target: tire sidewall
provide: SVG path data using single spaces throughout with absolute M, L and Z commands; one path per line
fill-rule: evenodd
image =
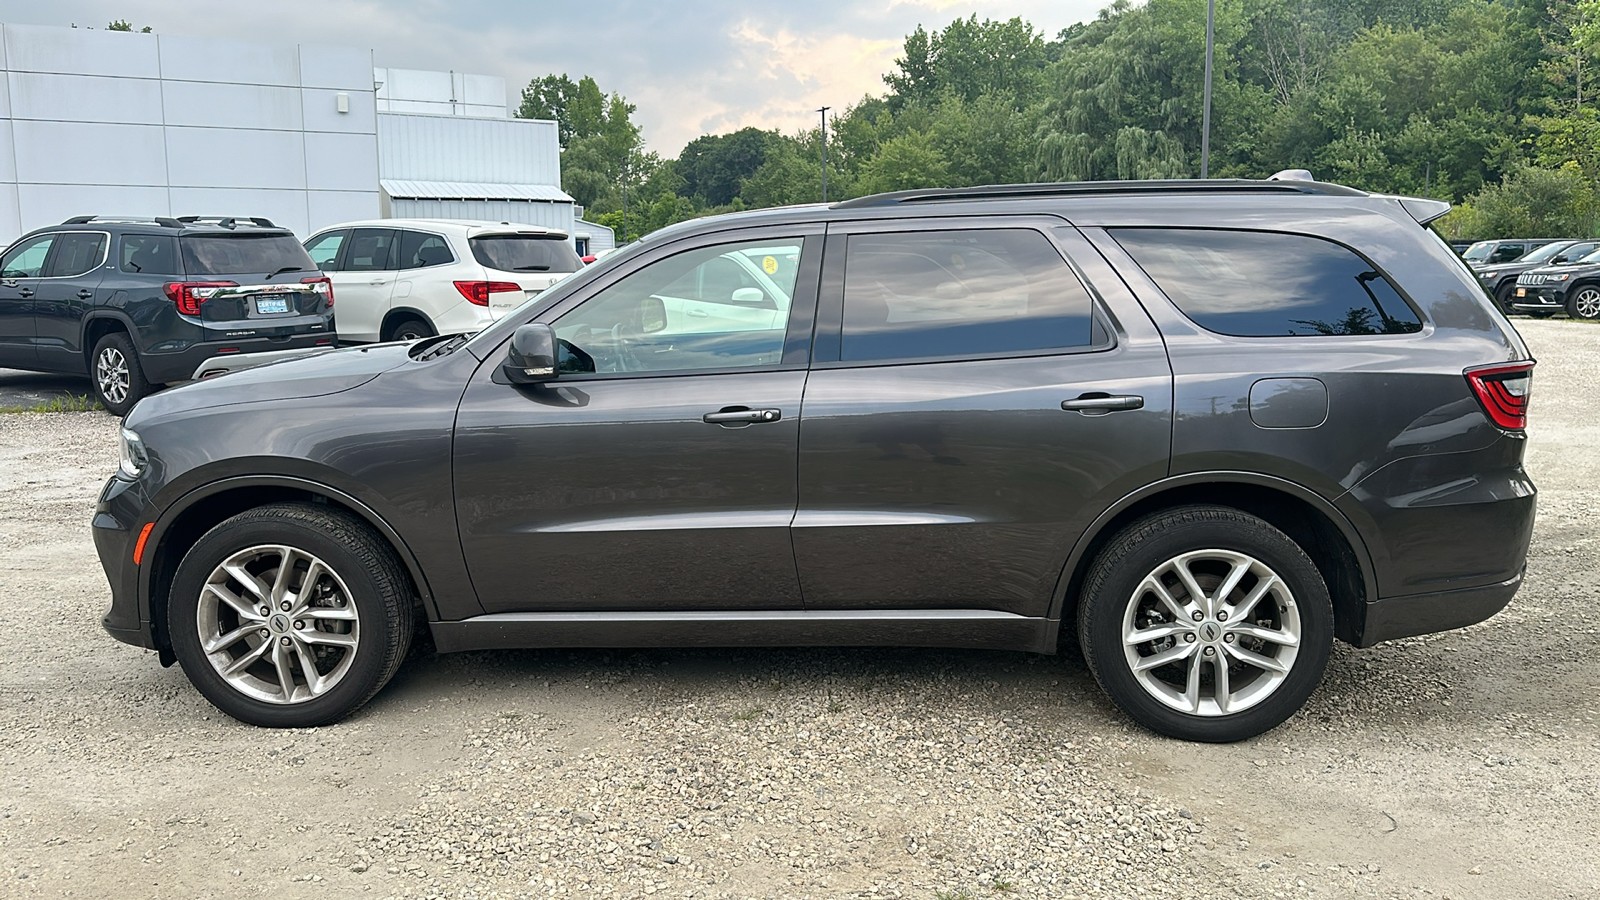
M 418 318 L 412 317 L 403 320 L 395 326 L 392 332 L 392 339 L 397 341 L 402 340 L 420 339 L 436 335 L 436 331 L 427 322 Z M 417 338 L 407 338 L 402 335 L 408 331 L 416 333 Z
M 1231 742 L 1255 736 L 1282 724 L 1302 706 L 1320 683 L 1331 648 L 1334 627 L 1331 601 L 1322 577 L 1310 559 L 1289 537 L 1261 520 L 1242 514 L 1208 520 L 1191 521 L 1167 527 L 1130 547 L 1114 540 L 1090 574 L 1080 612 L 1080 640 L 1085 657 L 1094 657 L 1094 672 L 1102 687 L 1124 711 L 1145 726 L 1172 737 L 1205 742 Z M 1283 683 L 1269 696 L 1243 712 L 1220 716 L 1190 715 L 1171 709 L 1149 694 L 1127 666 L 1122 639 L 1123 618 L 1129 601 L 1146 575 L 1170 559 L 1187 552 L 1209 549 L 1231 550 L 1251 555 L 1273 570 L 1293 594 L 1301 619 L 1301 641 L 1295 661 Z M 1147 519 L 1130 527 L 1125 534 L 1135 533 Z
M 269 727 L 310 727 L 338 720 L 365 702 L 389 676 L 383 645 L 386 632 L 392 631 L 373 573 L 353 551 L 305 523 L 287 517 L 227 521 L 213 528 L 188 551 L 175 574 L 168 606 L 168 629 L 174 653 L 191 683 L 218 708 L 242 722 Z M 359 618 L 361 633 L 350 668 L 336 686 L 315 699 L 290 705 L 266 703 L 238 692 L 213 668 L 201 646 L 196 618 L 202 588 L 216 567 L 229 556 L 247 547 L 277 543 L 313 554 L 333 568 L 348 589 Z
M 92 349 L 89 367 L 89 376 L 95 398 L 108 412 L 119 417 L 125 416 L 139 400 L 150 393 L 150 386 L 143 373 L 141 362 L 131 340 L 123 332 L 112 332 L 103 336 Z M 128 392 L 122 403 L 114 402 L 105 395 L 100 382 L 98 369 L 101 356 L 107 348 L 114 348 L 122 355 L 128 370 Z

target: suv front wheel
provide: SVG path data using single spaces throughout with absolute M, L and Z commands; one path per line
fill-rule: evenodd
M 129 337 L 123 332 L 112 332 L 102 337 L 95 345 L 91 359 L 90 373 L 96 399 L 106 409 L 114 415 L 123 416 L 142 398 L 152 392 L 153 387 L 144 375 L 140 361 Z
M 1573 291 L 1566 304 L 1569 317 L 1576 319 L 1592 320 L 1600 319 L 1600 286 L 1591 284 L 1580 286 Z
M 1265 521 L 1234 509 L 1214 506 L 1184 506 L 1156 513 L 1131 523 L 1108 544 L 1090 569 L 1079 610 L 1079 637 L 1086 663 L 1104 690 L 1130 717 L 1163 734 L 1192 741 L 1229 742 L 1256 736 L 1280 724 L 1296 712 L 1319 684 L 1331 649 L 1333 617 L 1330 595 L 1316 566 L 1292 539 Z

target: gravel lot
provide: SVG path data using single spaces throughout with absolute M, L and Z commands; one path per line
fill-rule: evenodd
M 96 492 L 115 463 L 115 421 L 102 413 L 0 415 L 0 634 L 0 896 L 157 897 L 313 896 L 432 897 L 1275 897 L 1588 898 L 1600 895 L 1600 736 L 1600 540 L 1600 377 L 1600 328 L 1560 321 L 1517 321 L 1539 357 L 1529 464 L 1543 496 L 1527 584 L 1511 608 L 1483 626 L 1359 651 L 1337 647 L 1323 687 L 1298 717 L 1263 738 L 1227 747 L 1178 744 L 1129 726 L 1101 696 L 1077 657 L 910 650 L 507 652 L 414 656 L 377 700 L 341 726 L 276 732 L 240 725 L 212 710 L 174 669 L 105 636 L 98 624 L 109 598 L 87 529 Z

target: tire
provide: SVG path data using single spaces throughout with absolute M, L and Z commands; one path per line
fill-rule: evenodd
M 1292 539 L 1263 520 L 1231 508 L 1199 505 L 1173 508 L 1137 520 L 1115 536 L 1096 559 L 1089 572 L 1078 610 L 1079 643 L 1091 673 L 1114 702 L 1133 719 L 1162 734 L 1190 741 L 1233 742 L 1271 730 L 1294 714 L 1319 685 L 1331 648 L 1334 618 L 1328 590 L 1313 562 Z M 1219 609 L 1215 594 L 1230 581 L 1234 582 Z M 1218 692 L 1217 675 L 1227 675 L 1225 690 Z M 1185 574 L 1199 592 L 1183 587 Z M 1146 664 L 1158 654 L 1170 662 Z M 1163 601 L 1157 581 L 1171 603 Z
M 1497 291 L 1495 295 L 1495 302 L 1502 313 L 1508 316 L 1518 313 L 1512 306 L 1513 296 L 1515 288 L 1514 281 L 1508 283 Z
M 422 319 L 414 317 L 409 317 L 399 321 L 390 328 L 386 341 L 409 341 L 434 336 L 436 333 L 429 323 Z
M 125 416 L 139 400 L 153 392 L 153 386 L 145 377 L 139 357 L 128 335 L 122 331 L 105 334 L 95 345 L 90 358 L 90 377 L 95 398 L 107 411 L 119 417 Z
M 309 727 L 335 722 L 363 706 L 393 677 L 411 642 L 414 621 L 409 582 L 389 546 L 362 521 L 342 511 L 306 502 L 262 506 L 239 514 L 210 529 L 187 553 L 176 571 L 168 607 L 168 627 L 174 653 L 191 683 L 217 708 L 242 722 L 267 727 Z M 315 595 L 303 600 L 306 576 L 317 570 Z M 276 578 L 286 556 L 292 561 L 288 579 Z M 317 672 L 318 679 L 307 678 L 307 667 Z
M 1591 320 L 1600 319 L 1600 286 L 1592 284 L 1585 284 L 1574 289 L 1567 299 L 1566 310 L 1569 317 L 1574 319 Z

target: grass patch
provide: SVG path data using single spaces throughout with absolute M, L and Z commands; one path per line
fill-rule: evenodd
M 29 406 L 8 406 L 0 407 L 0 414 L 72 412 L 90 412 L 104 409 L 91 395 L 83 395 L 70 395 L 54 398 L 46 402 Z
M 732 714 L 732 718 L 741 721 L 752 721 L 765 715 L 765 709 L 761 707 L 752 707 Z
M 976 900 L 975 896 L 968 888 L 961 888 L 953 890 L 940 890 L 935 892 L 934 896 L 935 900 Z

